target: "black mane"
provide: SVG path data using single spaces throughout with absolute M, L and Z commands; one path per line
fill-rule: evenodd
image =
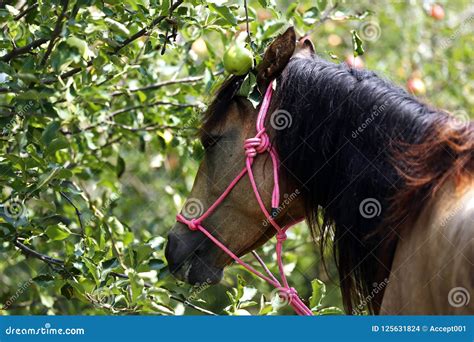
M 333 249 L 337 264 L 344 303 L 347 312 L 354 313 L 366 308 L 371 312 L 378 312 L 391 266 L 400 228 L 413 222 L 423 207 L 447 179 L 457 179 L 474 173 L 474 126 L 472 121 L 460 127 L 449 114 L 422 103 L 402 89 L 381 78 L 372 72 L 326 61 L 315 55 L 308 58 L 293 58 L 278 79 L 270 113 L 283 110 L 288 112 L 291 118 L 291 125 L 284 129 L 274 130 L 274 138 L 281 162 L 281 174 L 291 179 L 303 193 L 306 210 L 306 219 L 314 235 L 320 233 L 322 237 L 321 250 L 334 238 Z M 205 117 L 203 127 L 211 126 L 218 122 L 237 93 L 244 78 L 234 76 L 227 80 L 218 92 Z M 367 199 L 378 202 L 381 208 L 372 207 L 376 215 L 361 215 L 360 204 Z M 374 298 L 374 285 L 378 290 Z
M 334 248 L 346 310 L 354 313 L 374 287 L 375 283 L 379 284 L 388 278 L 397 238 L 397 229 L 419 211 L 436 184 L 432 182 L 416 190 L 411 207 L 396 208 L 397 194 L 403 192 L 407 185 L 403 172 L 410 173 L 410 165 L 397 158 L 412 146 L 421 146 L 430 135 L 436 136 L 438 127 L 446 127 L 451 119 L 450 115 L 420 102 L 402 89 L 391 84 L 370 71 L 351 68 L 344 64 L 335 64 L 314 56 L 310 58 L 293 58 L 279 79 L 274 104 L 275 108 L 286 110 L 292 117 L 291 127 L 276 131 L 276 144 L 282 164 L 283 172 L 297 182 L 304 195 L 308 222 L 313 229 L 319 227 L 323 237 L 328 237 L 330 230 L 334 230 Z M 370 218 L 360 214 L 360 204 L 367 199 L 374 199 L 380 203 L 381 214 Z M 440 175 L 448 172 L 458 154 L 454 151 L 438 161 L 443 165 Z M 383 291 L 369 305 L 369 310 L 378 312 Z M 472 124 L 470 130 L 466 130 L 472 151 Z M 324 221 L 320 223 L 321 212 L 321 207 Z M 472 154 L 469 162 L 472 168 Z

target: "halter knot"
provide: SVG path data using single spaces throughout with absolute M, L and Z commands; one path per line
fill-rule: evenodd
M 285 241 L 287 239 L 287 235 L 285 231 L 279 231 L 276 235 L 277 240 L 280 241 Z
M 199 229 L 198 227 L 200 224 L 200 223 L 199 219 L 191 218 L 193 219 L 188 219 L 183 216 L 184 215 L 178 214 L 176 217 L 178 222 L 180 222 L 186 225 L 187 225 L 190 230 L 195 231 Z
M 247 157 L 254 158 L 257 154 L 262 153 L 268 150 L 270 143 L 268 136 L 268 135 L 263 132 L 262 133 L 259 137 L 258 133 L 257 136 L 252 138 L 246 139 L 244 143 L 244 147 Z
M 190 230 L 194 231 L 198 230 L 198 227 L 199 223 L 196 219 L 192 219 L 190 220 L 189 221 L 188 226 Z

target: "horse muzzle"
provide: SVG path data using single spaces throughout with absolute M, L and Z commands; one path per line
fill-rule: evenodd
M 165 256 L 168 262 L 169 269 L 173 276 L 179 280 L 183 281 L 192 285 L 199 285 L 206 284 L 210 285 L 219 283 L 223 276 L 223 269 L 212 265 L 212 257 L 213 253 L 208 252 L 214 248 L 211 242 L 202 236 L 198 236 L 189 230 L 181 223 L 177 223 L 170 232 L 168 236 L 168 241 L 165 251 Z

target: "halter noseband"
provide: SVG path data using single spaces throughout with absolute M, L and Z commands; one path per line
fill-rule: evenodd
M 177 221 L 187 225 L 189 229 L 194 231 L 199 230 L 234 260 L 249 271 L 271 284 L 280 292 L 280 296 L 286 295 L 288 299 L 288 303 L 292 306 L 296 313 L 300 315 L 312 315 L 311 311 L 302 301 L 299 297 L 296 290 L 289 286 L 284 271 L 284 267 L 282 259 L 282 247 L 283 243 L 286 239 L 286 232 L 293 224 L 281 227 L 274 221 L 279 205 L 279 184 L 278 167 L 279 161 L 278 156 L 270 141 L 264 125 L 270 104 L 273 91 L 273 81 L 267 88 L 256 122 L 256 129 L 257 133 L 255 137 L 245 140 L 244 147 L 246 155 L 245 167 L 241 171 L 220 196 L 207 210 L 204 214 L 197 218 L 188 219 L 181 214 L 176 215 Z M 247 172 L 256 198 L 261 209 L 268 221 L 277 230 L 276 239 L 276 253 L 279 272 L 281 282 L 275 277 L 255 251 L 251 252 L 264 270 L 266 275 L 258 271 L 241 259 L 225 246 L 203 227 L 201 223 L 222 203 L 227 196 L 239 181 Z M 265 152 L 269 153 L 272 159 L 274 184 L 271 203 L 272 208 L 270 215 L 263 202 L 257 187 L 252 169 L 252 165 L 256 156 Z

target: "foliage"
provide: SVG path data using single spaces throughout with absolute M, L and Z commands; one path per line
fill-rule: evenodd
M 225 77 L 222 62 L 223 53 L 240 31 L 246 30 L 244 1 L 152 0 L 127 1 L 65 0 L 0 2 L 0 203 L 0 301 L 4 307 L 1 314 L 96 314 L 119 313 L 168 314 L 200 314 L 212 311 L 221 314 L 271 314 L 292 312 L 274 301 L 269 287 L 235 266 L 229 267 L 222 284 L 212 287 L 203 285 L 192 287 L 178 283 L 170 276 L 163 254 L 166 234 L 190 189 L 202 149 L 195 136 L 201 114 L 209 100 L 209 96 Z M 267 44 L 289 24 L 295 25 L 299 34 L 311 33 L 319 54 L 339 62 L 353 56 L 362 56 L 366 65 L 403 84 L 413 77 L 421 78 L 426 84 L 428 101 L 452 111 L 472 109 L 474 101 L 472 26 L 467 4 L 461 1 L 446 3 L 446 19 L 438 20 L 429 16 L 430 2 L 417 4 L 360 2 L 356 5 L 327 1 L 249 1 L 248 12 L 251 47 L 258 63 Z M 336 313 L 341 299 L 336 285 L 328 279 L 304 224 L 293 229 L 286 247 L 285 260 L 290 281 L 310 303 L 317 314 Z M 264 260 L 274 261 L 273 245 L 263 247 Z M 334 267 L 329 265 L 330 276 L 335 277 Z

